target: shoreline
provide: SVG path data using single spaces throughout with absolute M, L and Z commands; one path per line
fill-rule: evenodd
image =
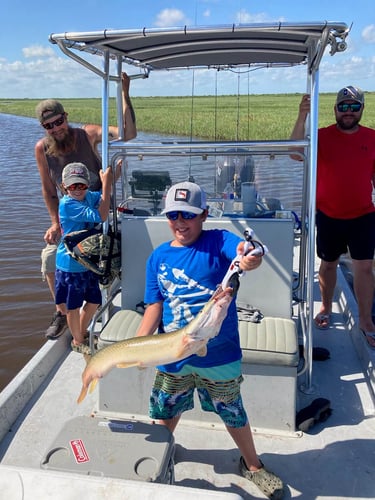
M 288 94 L 237 95 L 182 97 L 131 97 L 136 116 L 138 132 L 214 140 L 234 141 L 239 140 L 283 140 L 288 139 L 295 122 L 302 94 Z M 101 98 L 81 98 L 67 99 L 59 99 L 68 114 L 69 121 L 73 123 L 101 123 Z M 35 118 L 35 108 L 41 99 L 0 99 L 0 113 Z M 335 93 L 320 94 L 319 111 L 319 127 L 326 126 L 334 121 L 333 108 L 335 100 Z M 365 92 L 366 105 L 361 124 L 375 129 L 375 92 Z M 110 98 L 109 121 L 112 126 L 116 124 L 115 98 Z

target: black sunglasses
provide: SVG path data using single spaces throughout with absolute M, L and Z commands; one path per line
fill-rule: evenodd
M 54 128 L 55 126 L 57 127 L 62 125 L 65 119 L 65 114 L 62 114 L 60 117 L 52 122 L 42 124 L 43 128 L 47 129 L 45 130 L 50 130 Z
M 352 112 L 357 112 L 361 110 L 362 104 L 360 103 L 349 103 L 351 104 L 345 103 L 341 103 L 337 105 L 337 108 L 339 112 L 346 112 L 349 110 Z
M 181 217 L 185 220 L 190 220 L 195 218 L 198 214 L 186 211 L 172 211 L 166 213 L 166 217 L 170 220 L 175 221 L 178 219 L 179 214 L 181 214 Z

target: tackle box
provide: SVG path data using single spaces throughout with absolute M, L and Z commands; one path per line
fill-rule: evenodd
M 104 418 L 81 416 L 69 420 L 63 427 L 47 451 L 41 462 L 41 468 L 45 469 L 79 473 L 87 475 L 109 477 L 167 484 L 173 484 L 174 470 L 173 458 L 174 452 L 174 441 L 173 434 L 163 425 L 126 420 L 115 420 Z

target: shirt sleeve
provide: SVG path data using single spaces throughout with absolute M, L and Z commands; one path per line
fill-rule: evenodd
M 149 304 L 159 302 L 163 300 L 163 297 L 160 290 L 157 277 L 158 273 L 156 258 L 156 252 L 154 251 L 150 256 L 147 261 L 146 268 L 146 280 L 144 298 L 144 303 Z
M 72 222 L 81 223 L 98 223 L 102 222 L 100 214 L 97 208 L 92 208 L 92 207 L 77 200 L 70 198 L 65 201 L 65 217 L 69 218 Z

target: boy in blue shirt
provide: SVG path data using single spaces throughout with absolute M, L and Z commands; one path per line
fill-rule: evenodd
M 174 239 L 163 244 L 154 250 L 147 261 L 145 295 L 144 300 L 147 306 L 136 336 L 152 335 L 161 323 L 166 333 L 182 328 L 193 319 L 212 296 L 237 253 L 243 253 L 243 241 L 232 232 L 220 230 L 203 230 L 203 224 L 208 215 L 205 193 L 196 183 L 182 182 L 171 187 L 167 193 L 165 208 L 162 213 L 166 215 Z M 182 414 L 193 407 L 193 393 L 197 389 L 202 410 L 215 412 L 222 420 L 241 453 L 240 464 L 240 473 L 255 484 L 270 498 L 279 499 L 283 498 L 283 482 L 274 474 L 266 469 L 257 456 L 249 423 L 240 393 L 241 375 L 241 354 L 236 307 L 233 299 L 218 335 L 207 343 L 207 356 L 193 355 L 174 363 L 157 367 L 155 380 L 150 399 L 150 416 L 168 427 L 172 433 L 176 427 Z M 241 270 L 247 271 L 257 268 L 261 262 L 261 257 L 246 255 L 240 261 Z
M 66 310 L 68 326 L 73 337 L 71 345 L 73 350 L 85 354 L 89 354 L 90 350 L 85 337 L 88 326 L 102 299 L 97 275 L 83 266 L 70 256 L 65 247 L 62 238 L 57 249 L 55 280 L 55 303 Z M 65 194 L 61 199 L 59 205 L 59 216 L 63 236 L 72 232 L 91 228 L 107 219 L 110 207 L 110 199 L 113 176 L 112 170 L 110 166 L 104 171 L 100 171 L 102 186 L 102 192 L 94 192 L 87 190 L 90 183 L 90 175 L 88 169 L 83 163 L 76 162 L 66 165 L 62 173 L 62 187 Z

